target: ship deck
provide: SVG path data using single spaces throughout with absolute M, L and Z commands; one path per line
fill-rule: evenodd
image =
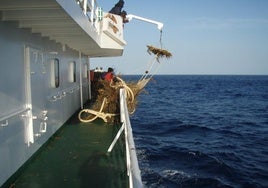
M 120 139 L 111 153 L 107 155 L 107 150 L 121 125 L 108 125 L 99 120 L 92 123 L 80 123 L 76 115 L 68 121 L 24 166 L 9 181 L 8 187 L 31 188 L 41 187 L 68 187 L 72 188 L 79 187 L 128 187 L 128 178 L 126 173 L 124 140 Z

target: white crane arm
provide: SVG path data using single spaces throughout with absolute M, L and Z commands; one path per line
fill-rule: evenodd
M 128 14 L 127 16 L 126 14 L 126 18 L 130 21 L 134 18 L 140 20 L 151 23 L 156 24 L 158 29 L 161 31 L 163 27 L 163 23 L 159 22 L 149 19 L 138 16 L 132 14 Z

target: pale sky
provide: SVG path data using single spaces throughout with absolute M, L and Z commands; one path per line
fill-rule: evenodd
M 255 74 L 268 75 L 268 0 L 161 0 L 125 0 L 125 5 L 123 9 L 127 11 L 128 14 L 132 14 L 162 22 L 164 25 L 162 36 L 162 40 L 163 48 L 169 51 L 174 55 L 170 60 L 162 59 L 161 66 L 157 74 L 237 74 L 250 75 Z M 116 73 L 125 74 L 143 74 L 148 64 L 152 58 L 147 52 L 146 45 L 151 45 L 160 48 L 160 33 L 156 26 L 152 24 L 133 19 L 130 23 L 125 24 L 124 37 L 127 43 L 124 51 L 123 56 L 109 58 L 91 59 L 91 68 L 101 66 L 105 69 L 110 66 L 115 68 Z M 98 0 L 98 4 L 107 12 L 116 4 L 118 0 Z

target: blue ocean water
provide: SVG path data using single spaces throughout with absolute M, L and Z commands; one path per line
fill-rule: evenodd
M 200 188 L 205 187 L 268 187 L 268 76 L 184 76 L 156 76 L 146 87 L 145 91 L 138 98 L 139 102 L 136 112 L 131 118 L 133 132 L 138 154 L 138 158 L 143 180 L 146 187 L 196 187 Z M 128 76 L 127 79 L 138 79 L 134 76 Z

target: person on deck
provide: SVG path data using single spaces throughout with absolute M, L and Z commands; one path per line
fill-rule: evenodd
M 122 9 L 124 5 L 124 0 L 119 0 L 118 3 L 116 3 L 114 7 L 109 11 L 109 13 L 119 15 L 121 15 Z
M 129 21 L 126 16 L 127 16 L 127 12 L 124 10 L 123 10 L 120 15 L 121 15 L 122 19 L 123 19 L 123 23 L 128 23 Z
M 105 73 L 103 77 L 104 79 L 105 80 L 109 82 L 113 81 L 114 77 L 114 72 L 113 68 L 109 67 L 108 70 L 109 71 Z

